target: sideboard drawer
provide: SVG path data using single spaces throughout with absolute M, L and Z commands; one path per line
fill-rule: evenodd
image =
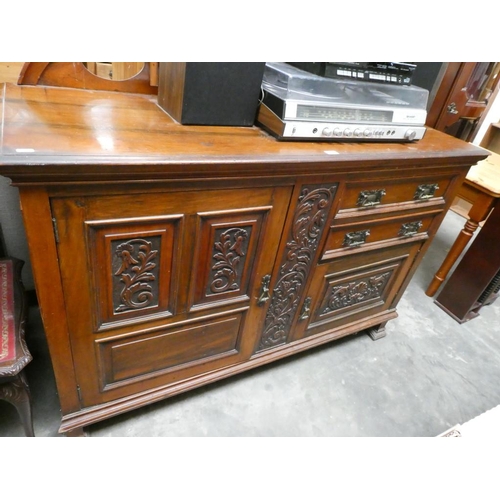
M 326 243 L 322 259 L 327 260 L 342 254 L 355 253 L 366 250 L 405 243 L 409 240 L 419 240 L 428 238 L 428 230 L 434 218 L 434 213 L 416 213 L 412 214 L 398 215 L 392 217 L 366 221 L 353 221 L 332 225 Z
M 450 177 L 441 177 L 439 178 L 420 178 L 385 181 L 363 181 L 347 182 L 340 201 L 339 212 L 347 210 L 364 210 L 375 207 L 391 205 L 402 203 L 426 202 L 442 198 L 446 192 L 450 181 Z

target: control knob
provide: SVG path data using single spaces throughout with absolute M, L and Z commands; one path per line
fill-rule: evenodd
M 405 139 L 411 140 L 415 139 L 416 135 L 416 131 L 411 129 L 408 129 L 405 133 L 404 138 L 405 136 Z
M 326 127 L 322 130 L 322 135 L 327 136 L 333 135 L 332 134 L 332 130 L 330 128 Z

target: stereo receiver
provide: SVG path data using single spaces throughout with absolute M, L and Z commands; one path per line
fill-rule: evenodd
M 384 141 L 411 141 L 421 139 L 425 132 L 426 109 L 428 96 L 428 91 L 415 86 L 391 86 L 358 81 L 339 80 L 323 77 L 306 72 L 285 63 L 266 63 L 262 85 L 262 96 L 256 121 L 279 139 L 298 140 L 302 139 Z

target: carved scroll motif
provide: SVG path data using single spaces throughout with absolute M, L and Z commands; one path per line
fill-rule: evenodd
M 299 198 L 286 248 L 286 252 L 283 256 L 278 280 L 273 290 L 272 296 L 265 320 L 264 330 L 260 342 L 258 350 L 263 350 L 286 342 L 301 296 L 312 266 L 317 248 L 322 235 L 337 186 L 327 187 L 304 187 Z
M 123 285 L 119 293 L 119 299 L 115 294 L 114 298 L 115 312 L 122 312 L 132 310 L 138 310 L 153 305 L 157 302 L 156 292 L 157 288 L 157 275 L 153 272 L 157 266 L 156 261 L 158 255 L 158 251 L 152 248 L 153 242 L 142 239 L 133 239 L 117 245 L 115 251 L 117 257 L 119 262 L 119 267 L 114 274 Z
M 248 237 L 248 233 L 245 229 L 239 228 L 231 228 L 216 234 L 216 240 L 214 246 L 214 250 L 213 259 L 215 262 L 211 269 L 213 273 L 209 287 L 209 293 L 215 294 L 228 291 L 239 290 L 241 283 L 241 273 L 240 269 L 244 266 L 244 258 L 246 254 L 246 242 Z
M 381 274 L 332 287 L 329 291 L 329 296 L 326 304 L 321 311 L 321 315 L 327 314 L 340 309 L 361 303 L 371 299 L 380 297 L 389 279 L 391 272 Z

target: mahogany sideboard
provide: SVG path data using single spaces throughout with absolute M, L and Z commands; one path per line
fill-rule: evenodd
M 487 157 L 486 151 L 429 128 L 423 139 L 415 143 L 279 142 L 258 127 L 180 126 L 157 106 L 156 96 L 6 84 L 1 90 L 0 172 L 18 186 L 36 289 L 57 384 L 62 412 L 61 432 L 76 436 L 89 424 L 351 334 L 367 330 L 374 339 L 383 336 L 386 323 L 397 316 L 396 307 L 471 165 Z

